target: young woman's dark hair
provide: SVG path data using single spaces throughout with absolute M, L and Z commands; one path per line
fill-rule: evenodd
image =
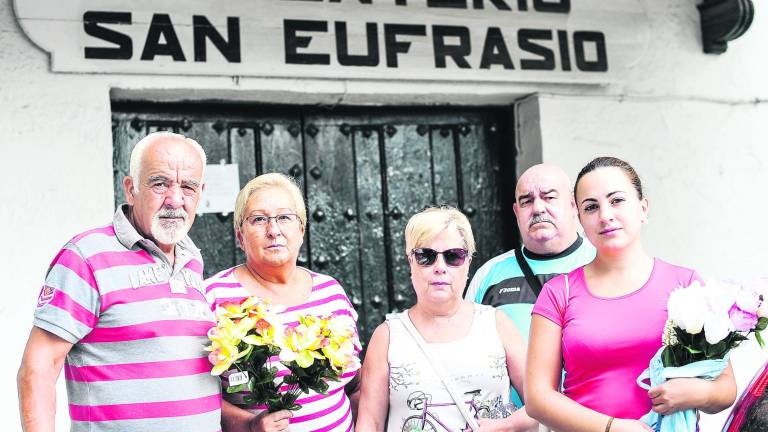
M 639 199 L 643 199 L 643 194 L 641 180 L 632 166 L 625 161 L 614 157 L 602 156 L 604 157 L 597 157 L 584 166 L 577 176 L 574 188 L 574 197 L 576 196 L 576 192 L 580 179 L 585 175 L 599 168 L 610 167 L 615 167 L 623 170 L 636 190 Z

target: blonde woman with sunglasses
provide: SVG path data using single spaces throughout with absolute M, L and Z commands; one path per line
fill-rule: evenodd
M 450 207 L 438 207 L 425 210 L 413 216 L 405 228 L 406 251 L 417 301 L 408 311 L 388 316 L 388 320 L 377 328 L 371 338 L 363 366 L 361 398 L 356 430 L 397 432 L 426 431 L 459 432 L 470 428 L 479 431 L 511 431 L 536 430 L 537 425 L 522 408 L 512 412 L 507 405 L 510 383 L 522 394 L 525 348 L 522 337 L 508 318 L 491 307 L 464 301 L 462 297 L 475 245 L 469 221 L 460 211 Z M 504 417 L 492 419 L 483 417 Z

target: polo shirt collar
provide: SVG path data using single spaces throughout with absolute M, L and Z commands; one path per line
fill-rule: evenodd
M 137 244 L 141 247 L 154 255 L 167 259 L 164 254 L 154 242 L 141 236 L 128 219 L 127 214 L 130 210 L 129 205 L 125 203 L 117 207 L 113 220 L 113 224 L 118 241 L 125 247 L 130 250 L 134 249 Z M 184 257 L 198 255 L 199 250 L 189 236 L 185 236 L 182 240 L 177 243 L 175 249 L 175 253 L 178 262 L 181 257 L 185 262 Z

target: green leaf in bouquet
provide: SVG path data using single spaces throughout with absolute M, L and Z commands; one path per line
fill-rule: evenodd
M 275 412 L 285 409 L 285 407 L 283 403 L 281 398 L 279 396 L 271 398 L 265 401 L 268 408 L 268 412 L 272 413 Z
M 693 344 L 693 336 L 680 328 L 675 326 L 673 328 L 680 345 L 689 346 Z
M 338 382 L 340 381 L 340 373 L 330 368 L 327 368 L 324 374 L 324 378 L 331 381 Z
M 728 341 L 728 349 L 726 350 L 729 350 L 738 346 L 742 342 L 748 339 L 748 337 L 740 333 L 735 332 L 730 335 L 732 336 Z
M 270 383 L 274 380 L 275 376 L 274 375 L 269 373 L 264 373 L 266 374 L 260 374 L 259 376 L 255 377 L 255 384 L 265 384 Z
M 707 342 L 706 337 L 704 331 L 703 331 L 693 336 L 692 340 L 693 340 L 692 346 L 701 352 L 704 352 L 708 346 L 710 346 L 709 342 Z
M 298 384 L 302 392 L 307 393 L 310 391 L 308 384 L 305 381 L 301 380 L 300 380 Z
M 755 338 L 761 348 L 765 348 L 765 344 L 760 332 L 756 330 L 755 334 Z
M 288 409 L 292 411 L 296 411 L 302 408 L 302 406 L 296 403 L 295 403 L 288 407 Z
M 755 333 L 765 330 L 768 326 L 768 317 L 760 317 L 754 331 L 757 332 Z
M 307 369 L 302 368 L 297 365 L 293 365 L 295 366 L 291 369 L 294 375 L 295 375 L 299 378 L 304 378 L 308 376 L 310 376 Z
M 703 352 L 703 351 L 689 346 L 685 346 L 685 348 L 689 353 L 694 354 L 699 354 Z
M 661 356 L 663 367 L 674 367 L 679 366 L 676 361 L 675 355 L 674 354 L 674 350 L 668 346 L 663 349 Z
M 726 341 L 727 338 L 713 345 L 707 344 L 705 347 L 704 353 L 707 359 L 719 359 L 723 357 L 727 351 L 728 347 Z
M 318 385 L 312 389 L 317 393 L 326 394 L 329 388 L 329 384 L 324 380 L 319 380 Z
M 226 392 L 231 394 L 232 393 L 236 393 L 244 390 L 246 386 L 246 384 L 239 384 L 239 385 L 227 387 Z
M 298 398 L 299 394 L 300 393 L 287 392 L 283 394 L 282 402 L 287 406 L 293 405 Z

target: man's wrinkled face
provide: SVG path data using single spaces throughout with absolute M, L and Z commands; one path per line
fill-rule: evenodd
M 514 210 L 524 245 L 530 249 L 552 253 L 558 253 L 562 250 L 547 250 L 547 245 L 558 238 L 572 239 L 576 232 L 576 218 L 575 205 L 570 193 L 567 180 L 554 173 L 549 173 L 542 169 L 538 171 L 525 173 L 516 186 Z
M 162 247 L 171 247 L 184 238 L 192 225 L 202 189 L 203 164 L 198 153 L 193 146 L 177 138 L 163 138 L 151 144 L 144 155 L 138 181 L 128 176 L 124 183 L 128 204 L 132 206 L 131 215 L 132 223 L 141 234 L 149 238 Z

